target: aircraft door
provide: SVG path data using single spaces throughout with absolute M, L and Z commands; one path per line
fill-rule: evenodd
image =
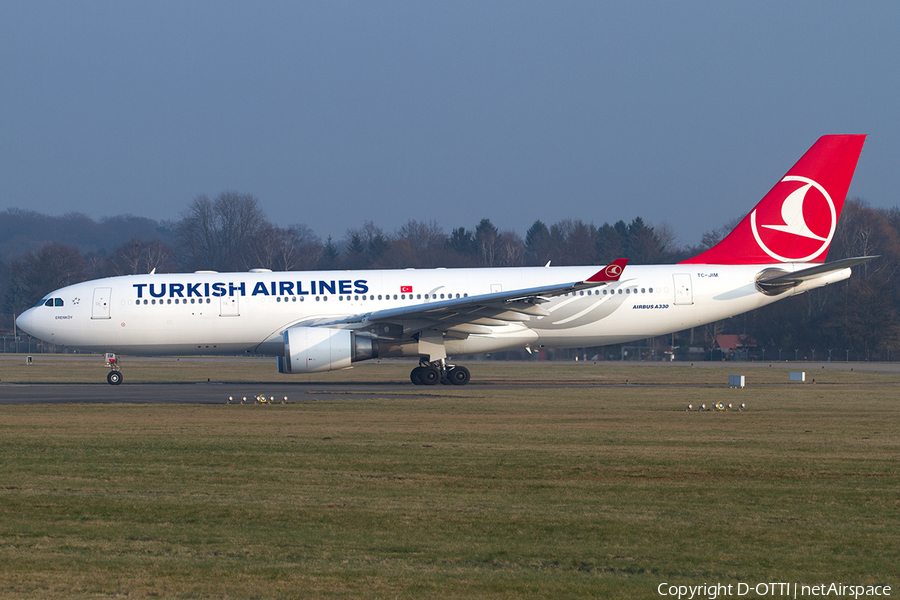
M 689 305 L 693 304 L 693 300 L 691 280 L 690 274 L 685 273 L 683 274 L 673 274 L 675 294 L 674 305 Z
M 220 307 L 220 316 L 224 317 L 231 316 L 239 316 L 238 296 L 231 296 L 229 297 L 222 297 Z
M 93 295 L 92 310 L 92 319 L 111 319 L 110 306 L 111 288 L 106 287 L 104 288 L 95 288 Z

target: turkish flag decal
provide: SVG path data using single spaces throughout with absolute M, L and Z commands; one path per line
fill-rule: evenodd
M 400 291 L 402 293 L 412 293 L 413 291 L 413 287 L 411 286 L 401 286 Z

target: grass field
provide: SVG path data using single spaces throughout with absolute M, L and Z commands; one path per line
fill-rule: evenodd
M 337 396 L 280 405 L 25 405 L 0 407 L 0 598 L 658 598 L 657 585 L 782 581 L 900 585 L 900 416 L 898 375 L 822 371 L 815 384 L 785 385 L 786 369 L 760 369 L 749 374 L 746 390 L 685 386 L 687 382 L 721 384 L 728 372 L 718 369 L 491 365 L 472 372 L 496 382 L 559 379 L 579 382 L 648 384 L 611 387 L 498 389 L 412 388 L 399 396 L 349 400 Z M 364 381 L 404 379 L 409 365 L 376 365 L 339 375 Z M 745 402 L 745 411 L 685 412 L 685 404 Z M 134 382 L 140 363 L 126 365 Z M 3 382 L 17 376 L 4 364 Z M 238 378 L 233 364 L 222 372 Z M 70 367 L 58 362 L 57 377 Z
M 544 362 L 462 361 L 472 370 L 472 383 L 515 384 L 526 383 L 543 384 L 606 385 L 627 383 L 649 385 L 721 385 L 728 382 L 728 376 L 732 369 L 741 369 L 751 384 L 782 384 L 788 381 L 788 373 L 799 368 L 789 363 L 695 363 L 664 363 Z M 349 370 L 305 375 L 286 375 L 277 372 L 274 358 L 240 357 L 202 357 L 142 358 L 126 357 L 120 361 L 126 383 L 197 383 L 210 381 L 220 383 L 331 383 L 342 382 L 365 383 L 409 383 L 409 371 L 416 363 L 411 360 L 362 361 Z M 35 355 L 30 366 L 23 355 L 0 355 L 0 383 L 105 383 L 108 370 L 101 355 Z M 876 383 L 900 383 L 900 369 L 893 368 L 893 364 L 884 364 L 886 371 L 879 372 L 871 370 L 878 363 L 864 363 L 861 370 L 845 371 L 849 363 L 821 364 L 807 373 L 808 382 L 853 384 Z

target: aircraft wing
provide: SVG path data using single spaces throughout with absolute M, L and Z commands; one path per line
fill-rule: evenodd
M 541 306 L 553 297 L 577 291 L 603 286 L 619 280 L 629 259 L 617 259 L 586 280 L 492 293 L 455 299 L 434 301 L 403 307 L 382 310 L 328 322 L 316 322 L 314 326 L 335 327 L 347 327 L 359 330 L 367 330 L 379 337 L 408 337 L 426 329 L 453 330 L 463 335 L 473 333 L 491 333 L 490 326 L 499 326 L 528 321 L 533 317 L 548 316 L 549 312 Z

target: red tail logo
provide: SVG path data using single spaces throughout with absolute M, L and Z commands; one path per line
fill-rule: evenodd
M 831 135 L 820 138 L 729 235 L 714 247 L 695 257 L 684 262 L 705 264 L 761 264 L 779 262 L 824 262 L 865 139 L 865 135 Z

